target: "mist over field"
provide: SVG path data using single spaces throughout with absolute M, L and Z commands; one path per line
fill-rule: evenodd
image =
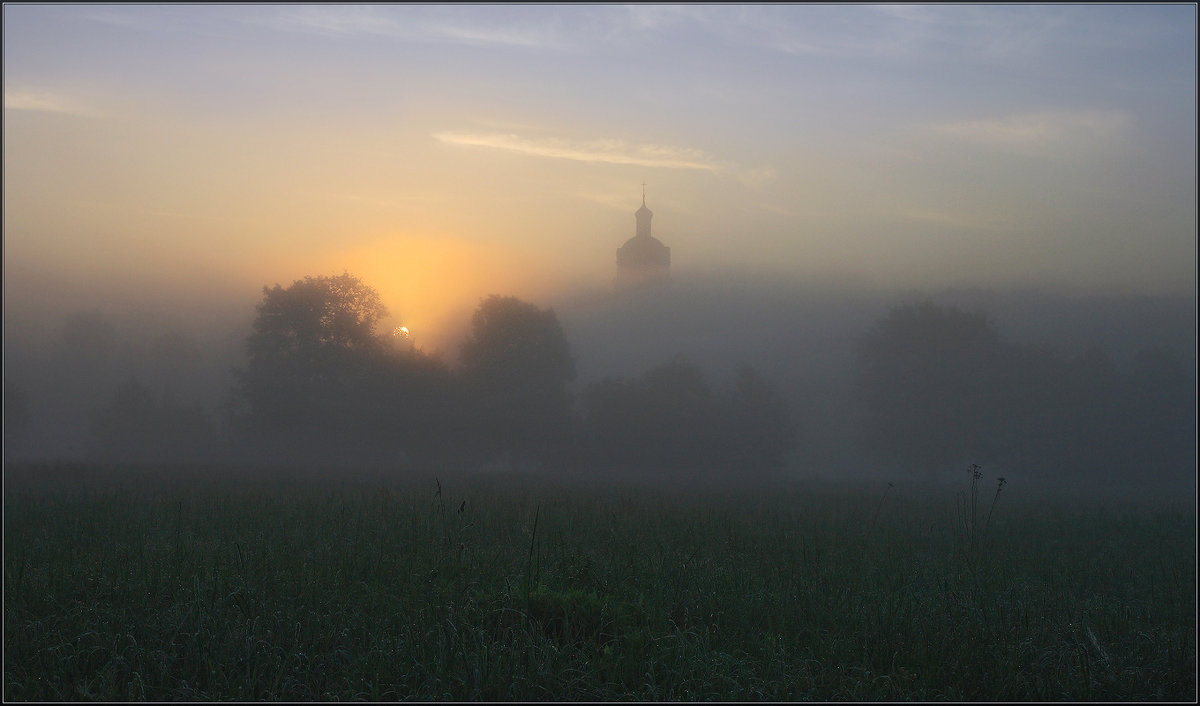
M 1096 355 L 1117 374 L 1134 376 L 1142 356 L 1155 351 L 1179 398 L 1155 397 L 1148 412 L 1136 380 L 1105 403 L 1118 417 L 1156 415 L 1157 424 L 1187 429 L 1194 423 L 1195 356 L 1196 314 L 1194 298 L 982 289 L 876 290 L 813 284 L 743 272 L 678 277 L 663 289 L 621 293 L 597 286 L 531 303 L 556 313 L 577 373 L 566 386 L 571 413 L 581 413 L 587 390 L 606 380 L 631 380 L 678 359 L 696 368 L 713 388 L 732 383 L 740 367 L 750 366 L 784 399 L 796 434 L 785 455 L 779 477 L 793 479 L 944 479 L 973 462 L 1027 482 L 1076 483 L 1081 476 L 1120 488 L 1190 487 L 1195 477 L 1187 462 L 1195 452 L 1194 439 L 1185 434 L 1150 439 L 1154 445 L 1175 444 L 1166 455 L 1137 456 L 1151 444 L 1140 445 L 1121 467 L 1105 462 L 1090 469 L 1059 464 L 1064 457 L 1088 457 L 1088 448 L 1104 444 L 1112 429 L 1099 423 L 1060 437 L 1056 455 L 1014 458 L 1002 444 L 972 444 L 931 426 L 923 435 L 956 451 L 925 469 L 902 468 L 907 460 L 870 445 L 868 420 L 872 411 L 860 385 L 862 339 L 894 309 L 926 303 L 949 310 L 983 314 L 1003 344 L 1055 355 L 1065 363 Z M 156 402 L 193 411 L 192 423 L 210 429 L 202 450 L 188 445 L 164 448 L 155 461 L 180 464 L 270 462 L 232 444 L 229 411 L 237 369 L 246 369 L 248 338 L 259 297 L 239 296 L 237 291 L 185 292 L 130 283 L 128 295 L 89 300 L 14 276 L 6 284 L 16 296 L 7 297 L 4 345 L 6 396 L 15 391 L 24 406 L 6 417 L 6 459 L 78 462 L 102 457 L 137 461 L 136 448 L 102 449 L 96 418 L 112 405 L 121 385 L 136 380 Z M 972 389 L 970 380 L 930 380 L 923 406 L 967 404 L 984 409 L 1002 404 L 992 394 Z M 587 446 L 578 442 L 561 464 L 566 476 L 591 463 Z M 1001 427 L 1028 417 L 1033 411 L 997 409 L 986 423 Z M 459 366 L 459 346 L 427 352 L 452 370 Z M 374 457 L 402 476 L 415 466 L 398 455 L 392 463 Z M 504 467 L 499 456 L 475 458 L 468 467 Z M 751 476 L 735 466 L 722 472 L 730 482 L 746 482 Z M 1060 408 L 1061 417 L 1041 421 L 1055 434 L 1069 413 Z M 602 466 L 588 471 L 601 479 L 611 472 Z M 466 317 L 458 326 L 465 336 L 470 327 Z M 1178 467 L 1155 466 L 1170 458 Z M 538 467 L 553 476 L 554 467 Z
M 4 701 L 1196 701 L 1197 268 L 1197 9 L 1195 4 L 920 5 L 98 4 L 3 4 L 3 553 Z
M 1194 485 L 1196 342 L 1196 8 L 1187 6 L 527 6 L 11 6 L 4 6 L 4 354 L 6 459 L 321 466 L 521 468 L 596 477 L 693 473 L 713 479 L 949 477 L 974 463 L 1018 477 Z

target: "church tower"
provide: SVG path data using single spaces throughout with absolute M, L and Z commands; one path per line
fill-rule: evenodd
M 643 184 L 643 201 L 641 207 L 635 212 L 636 226 L 635 235 L 617 250 L 617 276 L 615 284 L 617 290 L 628 290 L 663 284 L 669 281 L 670 248 L 651 235 L 651 220 L 654 214 L 645 204 L 645 184 Z

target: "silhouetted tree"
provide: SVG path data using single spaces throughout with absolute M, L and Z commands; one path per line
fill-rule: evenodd
M 1146 453 L 1145 464 L 1153 472 L 1158 469 L 1167 474 L 1177 477 L 1193 474 L 1196 468 L 1197 454 L 1196 432 L 1197 416 L 1196 378 L 1178 357 L 1160 348 L 1149 348 L 1139 351 L 1135 358 L 1132 376 L 1134 410 L 1129 417 L 1133 424 L 1133 436 L 1141 441 Z
M 857 378 L 867 418 L 867 439 L 881 460 L 929 471 L 975 459 L 993 461 L 1029 472 L 1065 479 L 1073 476 L 1094 479 L 1138 478 L 1141 482 L 1157 481 L 1195 466 L 1195 380 L 1175 357 L 1159 349 L 1140 352 L 1131 373 L 1122 371 L 1105 352 L 1094 346 L 1068 359 L 1051 351 L 1002 343 L 983 314 L 971 314 L 926 303 L 894 309 L 859 341 Z
M 116 327 L 109 318 L 98 309 L 77 311 L 63 319 L 58 341 L 58 348 L 55 354 L 56 374 L 56 385 L 86 409 L 100 403 L 117 381 L 114 356 L 117 339 Z
M 928 302 L 894 308 L 857 342 L 857 387 L 866 412 L 866 442 L 884 461 L 929 473 L 989 454 L 997 447 L 996 428 L 992 425 L 1002 349 L 997 332 L 983 313 L 968 313 L 953 307 L 941 307 Z
M 471 333 L 463 343 L 460 352 L 461 372 L 471 414 L 473 437 L 482 455 L 508 454 L 526 460 L 534 460 L 562 447 L 570 430 L 571 416 L 567 385 L 575 377 L 575 368 L 568 343 L 553 309 L 544 310 L 516 298 L 493 295 L 482 302 L 473 315 Z
M 680 356 L 669 363 L 653 368 L 634 381 L 608 379 L 589 387 L 584 396 L 586 416 L 595 440 L 595 451 L 601 459 L 616 466 L 646 470 L 673 471 L 699 464 L 707 465 L 711 458 L 712 432 L 715 425 L 713 393 L 702 372 Z
M 188 373 L 193 372 L 200 361 L 199 347 L 196 340 L 190 335 L 174 330 L 170 330 L 156 336 L 150 340 L 148 353 L 154 381 L 168 399 L 184 392 L 183 383 L 189 378 Z
M 739 462 L 758 469 L 777 470 L 783 466 L 787 455 L 794 447 L 798 436 L 796 427 L 786 401 L 780 396 L 774 386 L 766 380 L 752 367 L 745 365 L 739 368 L 734 386 L 726 396 L 721 416 L 722 438 L 726 439 L 726 463 L 735 468 Z
M 339 457 L 352 451 L 362 428 L 363 399 L 368 399 L 377 380 L 378 356 L 385 344 L 375 334 L 376 323 L 387 313 L 377 292 L 346 272 L 339 276 L 306 277 L 287 287 L 265 288 L 247 344 L 248 364 L 244 371 L 238 371 L 235 395 L 257 441 L 274 441 L 302 455 L 321 453 Z
M 1053 408 L 1056 414 L 1053 426 L 1059 444 L 1058 463 L 1061 473 L 1084 469 L 1094 476 L 1124 465 L 1138 455 L 1140 445 L 1128 436 L 1129 425 L 1127 415 L 1131 412 L 1132 390 L 1127 376 L 1121 374 L 1109 356 L 1098 348 L 1092 347 L 1068 360 L 1058 383 L 1059 401 Z
M 740 368 L 736 382 L 729 390 L 714 392 L 700 369 L 678 356 L 672 362 L 653 368 L 634 381 L 606 379 L 588 387 L 584 394 L 584 409 L 596 457 L 609 466 L 665 474 L 684 473 L 691 478 L 719 476 L 732 479 L 779 469 L 795 440 L 796 431 L 785 402 L 751 367 Z
M 1070 359 L 1063 368 L 1055 429 L 1060 448 L 1056 461 L 1062 472 L 1086 474 L 1092 477 L 1114 478 L 1122 476 L 1146 483 L 1193 473 L 1195 468 L 1195 383 L 1177 358 L 1160 349 L 1148 349 L 1138 352 L 1131 372 L 1122 372 L 1102 350 L 1091 348 Z
M 252 359 L 259 360 L 292 356 L 318 358 L 350 351 L 374 348 L 378 343 L 375 333 L 376 323 L 388 313 L 375 290 L 347 273 L 337 276 L 307 277 L 284 289 L 278 284 L 273 288 L 264 287 L 264 297 L 257 309 L 258 315 L 253 324 L 253 333 L 247 342 Z
M 400 347 L 374 330 L 386 311 L 376 291 L 350 274 L 333 277 L 308 277 L 287 288 L 266 288 L 248 341 L 248 368 L 238 372 L 231 425 L 254 450 L 267 453 L 272 461 L 396 465 L 428 460 L 455 447 L 454 429 L 462 424 L 451 373 L 442 362 L 408 346 Z
M 1063 418 L 1071 397 L 1067 384 L 1067 363 L 1057 353 L 1045 348 L 1006 345 L 1002 346 L 998 373 L 991 397 L 982 401 L 996 445 L 990 462 L 1034 472 L 1043 472 L 1063 463 L 1064 440 L 1062 436 Z
M 354 407 L 339 412 L 356 421 L 363 443 L 373 447 L 366 449 L 376 460 L 404 462 L 408 465 L 455 461 L 461 440 L 458 436 L 462 416 L 459 388 L 448 366 L 440 359 L 408 347 L 392 348 L 384 347 L 369 357 L 364 377 L 370 384 L 363 386 L 357 398 L 348 400 Z
M 211 421 L 201 408 L 158 399 L 150 389 L 135 379 L 131 379 L 117 387 L 111 402 L 92 415 L 94 442 L 92 455 L 103 460 L 145 463 L 178 462 L 193 462 L 213 459 L 216 436 Z

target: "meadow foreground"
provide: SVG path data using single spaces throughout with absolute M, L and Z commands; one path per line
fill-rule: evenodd
M 866 486 L 798 485 L 768 490 L 670 492 L 630 486 L 586 487 L 523 477 L 447 477 L 359 480 L 181 476 L 83 467 L 5 469 L 4 699 L 8 700 L 654 700 L 697 699 L 822 700 L 1192 700 L 1196 698 L 1196 517 L 1194 503 L 1165 506 L 1038 499 L 1007 486 L 990 513 L 994 486 L 981 485 L 973 519 L 969 493 Z

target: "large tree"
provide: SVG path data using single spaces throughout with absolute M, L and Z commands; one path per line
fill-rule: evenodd
M 562 444 L 569 429 L 570 407 L 567 386 L 575 377 L 575 366 L 566 337 L 553 309 L 544 310 L 516 298 L 493 295 L 482 302 L 473 316 L 471 333 L 461 346 L 460 355 L 462 377 L 473 415 L 474 441 L 484 455 L 503 453 L 533 461 Z
M 374 327 L 387 313 L 378 293 L 372 288 L 348 273 L 337 276 L 307 277 L 294 283 L 286 289 L 277 284 L 274 288 L 264 287 L 264 298 L 258 306 L 252 334 L 247 341 L 251 360 L 274 359 L 290 356 L 340 355 L 346 352 L 373 348 L 378 342 Z
M 363 401 L 376 389 L 379 356 L 386 344 L 375 333 L 377 322 L 388 313 L 376 291 L 348 273 L 337 276 L 306 277 L 287 287 L 265 287 L 247 344 L 248 362 L 246 369 L 239 372 L 235 395 L 258 438 L 271 437 L 310 451 L 315 447 L 343 457 L 362 432 Z
M 858 381 L 865 412 L 867 439 L 883 463 L 928 472 L 965 467 L 974 462 L 1060 478 L 1136 478 L 1142 483 L 1179 478 L 1195 468 L 1195 380 L 1176 357 L 1162 350 L 1146 349 L 1136 357 L 1132 371 L 1125 372 L 1103 351 L 1095 346 L 1067 358 L 1048 349 L 1004 343 L 985 316 L 927 302 L 893 309 L 859 342 Z
M 606 379 L 587 388 L 583 394 L 585 413 L 596 459 L 616 468 L 670 475 L 683 472 L 693 479 L 702 477 L 744 480 L 781 469 L 793 446 L 797 432 L 786 404 L 771 385 L 749 366 L 739 369 L 735 383 L 726 389 L 712 389 L 701 370 L 679 356 L 667 364 L 651 369 L 635 380 Z
M 181 404 L 155 395 L 150 388 L 132 378 L 115 388 L 111 402 L 92 413 L 91 426 L 93 436 L 91 454 L 101 460 L 142 463 L 187 462 L 209 461 L 216 457 L 215 432 L 207 414 L 198 406 Z
M 308 277 L 288 287 L 266 288 L 247 345 L 249 360 L 235 387 L 235 427 L 248 432 L 252 448 L 271 453 L 271 460 L 394 466 L 440 460 L 455 451 L 461 412 L 449 369 L 440 360 L 408 346 L 396 346 L 391 338 L 376 332 L 377 324 L 387 313 L 377 292 L 350 274 L 331 277 Z
M 682 358 L 678 357 L 669 363 L 653 368 L 634 380 L 606 379 L 587 388 L 584 393 L 584 407 L 597 458 L 618 468 L 660 473 L 705 465 L 711 462 L 717 424 L 714 407 L 715 396 L 702 371 Z
M 998 400 L 1002 347 L 997 332 L 984 314 L 966 312 L 953 307 L 943 307 L 927 302 L 894 308 L 858 341 L 857 385 L 865 406 L 867 443 L 887 463 L 929 473 L 974 462 L 994 448 L 996 429 L 991 423 Z

